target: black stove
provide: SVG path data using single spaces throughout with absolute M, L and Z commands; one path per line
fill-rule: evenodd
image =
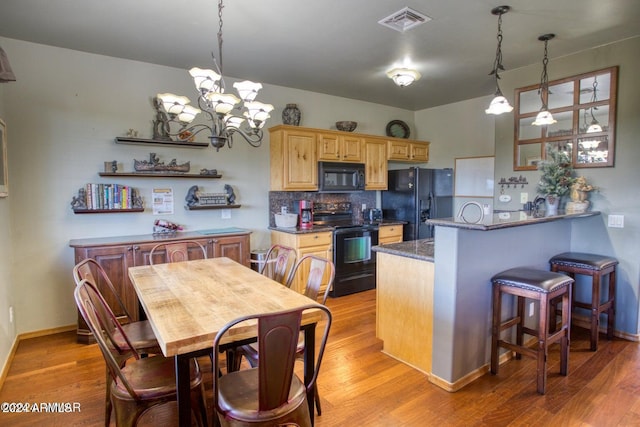
M 320 202 L 314 204 L 313 220 L 314 226 L 330 226 L 334 228 L 333 237 L 333 260 L 335 267 L 335 275 L 334 284 L 331 296 L 336 297 L 375 288 L 375 266 L 376 256 L 375 252 L 371 251 L 371 247 L 378 244 L 378 225 L 373 223 L 366 223 L 361 220 L 354 219 L 351 202 L 327 203 Z

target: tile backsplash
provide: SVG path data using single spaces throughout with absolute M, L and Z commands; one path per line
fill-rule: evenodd
M 269 226 L 275 227 L 275 213 L 280 213 L 283 206 L 287 207 L 289 212 L 295 212 L 294 205 L 299 200 L 310 200 L 315 203 L 320 202 L 326 203 L 351 202 L 353 212 L 354 220 L 358 220 L 362 218 L 362 204 L 366 204 L 369 207 L 376 207 L 376 191 L 365 191 L 349 193 L 329 193 L 307 192 L 291 192 L 269 191 Z

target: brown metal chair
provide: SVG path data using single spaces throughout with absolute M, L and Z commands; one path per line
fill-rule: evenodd
M 284 285 L 288 285 L 291 274 L 296 262 L 296 249 L 282 245 L 276 244 L 271 246 L 265 257 L 265 261 L 260 270 L 260 273 Z
M 200 249 L 203 259 L 207 259 L 207 254 L 206 250 L 202 244 L 193 240 L 183 240 L 181 241 L 161 243 L 153 247 L 149 253 L 149 264 L 154 265 L 154 257 L 163 247 L 165 251 L 165 263 L 169 263 L 185 261 L 189 260 L 189 248 L 194 246 Z
M 272 426 L 295 424 L 302 427 L 311 425 L 307 393 L 315 384 L 324 352 L 332 320 L 331 312 L 327 307 L 312 304 L 293 310 L 246 316 L 235 320 L 224 326 L 215 337 L 213 344 L 214 356 L 213 373 L 220 372 L 220 346 L 229 329 L 243 322 L 249 322 L 247 327 L 257 321 L 257 340 L 260 351 L 260 359 L 257 367 L 228 373 L 222 376 L 214 375 L 213 382 L 213 407 L 222 426 L 237 426 L 241 425 Z M 302 314 L 309 310 L 320 311 L 324 318 L 324 329 L 317 356 L 315 356 L 314 371 L 311 381 L 306 387 L 294 372 Z
M 317 302 L 321 287 L 325 285 L 320 302 L 324 305 L 331 289 L 333 285 L 335 274 L 335 268 L 332 261 L 313 255 L 306 255 L 301 258 L 292 271 L 289 280 L 289 287 L 298 275 L 306 274 L 307 280 L 303 294 L 313 300 Z M 259 352 L 257 344 L 249 344 L 243 346 L 236 350 L 235 359 L 235 365 L 236 369 L 240 368 L 241 357 L 245 356 L 250 366 L 254 367 L 258 366 Z M 300 332 L 296 354 L 298 359 L 302 359 L 304 352 L 304 334 Z M 321 403 L 316 387 L 315 398 L 315 404 L 318 415 L 321 415 Z M 325 277 L 327 278 L 326 283 L 322 282 Z
M 160 354 L 161 350 L 154 333 L 148 320 L 140 321 L 133 321 L 122 300 L 102 266 L 94 259 L 88 258 L 79 262 L 73 269 L 73 276 L 77 287 L 83 280 L 87 280 L 93 284 L 101 284 L 103 289 L 108 289 L 111 297 L 117 302 L 119 310 L 125 317 L 119 319 L 122 329 L 125 333 L 130 343 L 140 355 L 145 356 L 151 354 Z M 105 425 L 109 426 L 112 407 L 110 396 L 110 374 L 107 368 L 106 375 L 107 379 L 106 383 L 105 416 Z M 123 335 L 119 333 L 119 330 L 115 329 L 113 337 L 117 345 L 113 350 L 117 348 L 122 349 L 127 348 L 127 343 Z M 125 351 L 122 353 L 116 351 L 113 355 L 121 368 L 128 358 L 132 357 L 132 353 Z
M 161 356 L 142 358 L 133 346 L 122 327 L 95 285 L 85 278 L 76 288 L 74 294 L 78 309 L 94 336 L 104 358 L 110 374 L 109 382 L 110 398 L 115 410 L 116 426 L 135 426 L 140 416 L 151 407 L 176 400 L 175 359 Z M 197 362 L 194 358 L 191 362 L 191 405 L 200 425 L 207 426 L 207 417 L 201 373 Z M 119 356 L 129 353 L 132 357 L 124 366 L 120 363 Z M 115 337 L 117 333 L 124 339 L 124 346 Z

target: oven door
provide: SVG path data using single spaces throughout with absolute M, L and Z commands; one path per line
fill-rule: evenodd
M 333 242 L 334 251 L 335 277 L 333 290 L 330 294 L 335 297 L 376 288 L 376 254 L 370 249 L 378 243 L 378 229 L 374 227 L 354 227 L 335 230 Z

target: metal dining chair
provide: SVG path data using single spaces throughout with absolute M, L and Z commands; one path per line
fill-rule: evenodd
M 143 357 L 152 354 L 160 354 L 161 350 L 151 326 L 148 320 L 140 321 L 134 321 L 117 291 L 102 266 L 94 258 L 86 258 L 73 267 L 73 277 L 77 287 L 83 280 L 87 280 L 93 284 L 109 291 L 110 298 L 116 301 L 121 316 L 117 316 L 131 346 Z M 107 368 L 106 376 L 105 423 L 108 427 L 112 410 L 110 384 L 110 374 Z M 120 334 L 118 329 L 114 329 L 115 348 L 127 348 L 127 343 L 124 336 Z M 114 356 L 119 366 L 123 366 L 128 358 L 132 357 L 131 353 L 126 351 L 122 353 L 115 351 Z M 113 308 L 109 308 L 113 313 Z
M 111 401 L 115 410 L 116 426 L 135 426 L 140 416 L 149 408 L 177 400 L 174 357 L 167 358 L 161 355 L 144 358 L 136 351 L 123 328 L 95 285 L 84 278 L 75 289 L 74 296 L 78 309 L 94 336 L 103 356 L 109 372 L 108 385 Z M 190 369 L 191 376 L 190 387 L 191 405 L 199 424 L 203 426 L 207 426 L 207 417 L 201 373 L 197 361 L 192 358 Z M 124 366 L 119 359 L 124 355 L 131 355 Z M 115 338 L 117 334 L 123 341 Z M 105 426 L 110 425 L 107 419 Z
M 218 374 L 220 367 L 220 347 L 223 340 L 228 339 L 227 332 L 237 325 L 247 322 L 247 327 L 257 324 L 257 342 L 260 349 L 260 359 L 258 365 L 253 368 L 230 372 L 223 376 L 213 374 L 213 408 L 221 426 L 255 425 L 260 426 L 275 426 L 292 424 L 302 427 L 312 426 L 307 397 L 307 392 L 313 389 L 318 375 L 332 320 L 331 311 L 324 305 L 311 304 L 292 310 L 244 316 L 228 323 L 217 334 L 213 342 L 213 372 Z M 306 386 L 294 372 L 294 366 L 297 356 L 299 332 L 303 313 L 311 310 L 320 311 L 323 316 L 324 329 L 317 354 L 312 356 L 314 360 L 314 371 L 311 380 Z
M 335 276 L 335 268 L 333 262 L 315 255 L 304 255 L 296 264 L 292 271 L 289 280 L 291 284 L 298 276 L 307 277 L 303 294 L 312 300 L 317 301 L 324 305 L 326 301 L 333 284 Z M 236 370 L 240 368 L 241 360 L 243 355 L 252 367 L 258 366 L 259 356 L 259 346 L 254 343 L 241 346 L 240 348 L 236 349 L 234 362 Z M 296 353 L 297 359 L 302 359 L 304 354 L 304 334 L 300 332 Z M 322 413 L 319 395 L 317 391 L 316 385 L 315 398 L 315 404 L 318 415 Z M 320 301 L 317 300 L 323 287 Z
M 185 261 L 189 260 L 189 247 L 196 247 L 196 251 L 199 247 L 203 259 L 207 259 L 207 251 L 201 243 L 193 240 L 180 240 L 182 241 L 168 242 L 161 243 L 153 247 L 149 253 L 149 264 L 153 265 L 158 263 L 154 261 L 154 255 L 156 259 L 159 252 L 164 249 L 165 253 L 165 263 L 169 263 Z
M 284 285 L 288 285 L 291 273 L 296 263 L 296 252 L 294 248 L 278 244 L 275 244 L 270 247 L 265 257 L 265 261 L 259 272 L 264 275 Z

